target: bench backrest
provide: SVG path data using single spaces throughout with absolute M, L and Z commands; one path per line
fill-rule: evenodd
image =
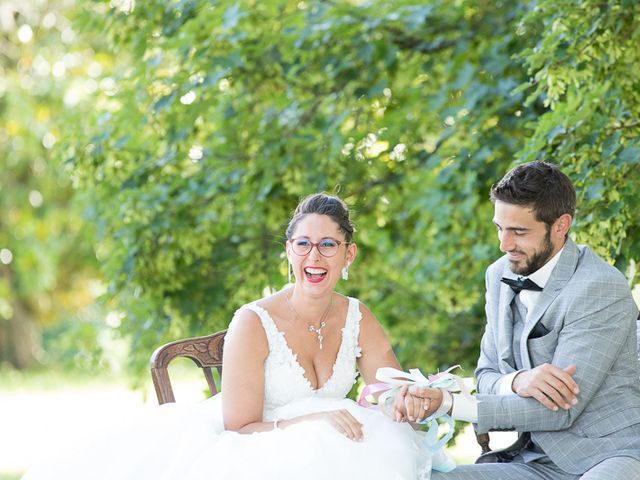
M 218 372 L 222 374 L 222 364 L 225 330 L 210 335 L 179 340 L 166 344 L 156 349 L 153 353 L 150 360 L 151 374 L 159 404 L 175 402 L 173 390 L 167 367 L 172 360 L 178 357 L 186 357 L 192 359 L 202 370 L 212 395 L 218 394 L 219 389 L 216 385 L 211 369 L 216 368 Z

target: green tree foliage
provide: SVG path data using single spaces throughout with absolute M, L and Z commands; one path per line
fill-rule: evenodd
M 635 188 L 627 183 L 637 168 L 637 28 L 628 9 L 639 10 L 632 2 L 573 1 L 567 10 L 550 2 L 502 2 L 490 0 L 359 2 L 152 0 L 144 2 L 83 3 L 83 30 L 104 32 L 116 55 L 128 64 L 112 89 L 95 97 L 92 115 L 83 115 L 83 127 L 67 130 L 63 152 L 77 186 L 95 196 L 94 219 L 100 228 L 100 250 L 111 291 L 126 314 L 121 329 L 133 337 L 136 364 L 143 366 L 153 346 L 179 335 L 202 333 L 225 327 L 238 306 L 286 283 L 283 238 L 287 217 L 301 196 L 321 190 L 339 193 L 353 208 L 360 251 L 349 280 L 338 288 L 365 301 L 387 328 L 403 364 L 433 370 L 457 362 L 473 367 L 483 326 L 484 269 L 498 254 L 487 190 L 514 163 L 540 157 L 562 164 L 578 183 L 582 202 L 578 235 L 597 245 L 606 255 L 629 266 L 637 256 Z
M 87 57 L 80 48 L 70 48 L 77 41 L 70 21 L 64 14 L 69 6 L 64 2 L 37 2 L 3 1 L 0 7 L 0 176 L 0 337 L 0 363 L 6 362 L 15 367 L 26 367 L 38 360 L 46 360 L 41 349 L 41 330 L 71 319 L 77 319 L 86 314 L 96 295 L 92 290 L 97 272 L 90 236 L 82 224 L 77 201 L 72 200 L 73 192 L 68 177 L 51 157 L 50 152 L 60 137 L 59 119 L 65 108 L 74 106 L 74 91 L 83 86 L 91 79 L 78 78 L 81 69 L 84 78 Z M 81 340 L 77 335 L 75 353 Z M 79 325 L 73 328 L 77 334 L 81 329 Z
M 615 1 L 607 2 L 585 1 L 568 3 L 545 1 L 539 3 L 520 23 L 519 28 L 536 38 L 537 42 L 520 54 L 529 75 L 527 104 L 541 99 L 548 109 L 537 119 L 534 133 L 518 156 L 523 160 L 550 158 L 558 161 L 575 181 L 579 195 L 577 222 L 577 237 L 593 246 L 604 256 L 612 259 L 618 268 L 629 273 L 633 284 L 637 283 L 638 274 L 635 265 L 640 255 L 640 84 L 638 76 L 640 65 L 640 25 L 637 20 L 640 13 L 640 5 L 635 1 Z

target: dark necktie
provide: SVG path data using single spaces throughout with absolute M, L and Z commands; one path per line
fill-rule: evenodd
M 538 285 L 534 282 L 527 278 L 525 279 L 519 278 L 516 280 L 504 277 L 500 281 L 510 286 L 513 291 L 518 294 L 523 290 L 541 291 L 544 289 Z

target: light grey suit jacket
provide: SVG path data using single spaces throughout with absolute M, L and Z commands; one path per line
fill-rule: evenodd
M 625 278 L 620 272 L 598 257 L 587 247 L 577 245 L 569 238 L 559 260 L 537 302 L 527 315 L 520 343 L 520 351 L 524 369 L 529 369 L 544 363 L 550 363 L 561 368 L 573 363 L 578 367 L 574 377 L 580 389 L 577 404 L 568 410 L 551 411 L 532 398 L 498 394 L 499 381 L 506 374 L 514 372 L 512 345 L 513 320 L 510 305 L 514 294 L 510 287 L 500 282 L 501 277 L 517 277 L 511 272 L 506 255 L 489 267 L 486 274 L 486 309 L 487 323 L 481 346 L 481 353 L 476 372 L 478 399 L 478 434 L 494 429 L 531 432 L 532 438 L 558 466 L 569 473 L 581 474 L 604 459 L 616 455 L 630 456 L 640 460 L 640 369 L 637 356 L 636 321 L 638 312 Z M 531 331 L 539 321 L 549 333 L 537 338 L 529 338 Z

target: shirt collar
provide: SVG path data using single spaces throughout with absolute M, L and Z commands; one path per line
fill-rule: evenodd
M 566 246 L 563 246 L 548 262 L 539 269 L 527 277 L 524 277 L 531 279 L 535 283 L 541 287 L 544 288 L 549 279 L 554 268 L 558 262 L 561 254 Z

